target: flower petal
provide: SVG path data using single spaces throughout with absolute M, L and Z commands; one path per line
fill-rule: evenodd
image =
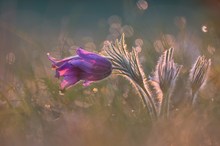
M 72 75 L 70 76 L 65 76 L 62 81 L 60 86 L 60 90 L 62 90 L 62 91 L 69 88 L 70 87 L 74 85 L 80 80 L 77 76 Z
M 111 66 L 111 62 L 106 58 L 97 54 L 90 52 L 87 51 L 81 48 L 78 48 L 76 52 L 79 56 L 85 60 L 94 64 L 99 64 L 97 65 L 105 67 L 109 67 Z
M 88 73 L 92 73 L 93 72 L 93 68 L 94 68 L 92 63 L 86 61 L 82 59 L 77 59 L 79 60 L 72 60 L 68 62 L 74 67 L 77 67 L 84 71 Z
M 91 73 L 86 73 L 82 72 L 80 75 L 81 80 L 90 81 L 96 81 L 101 80 L 105 78 L 111 74 L 111 71 L 104 73 L 95 73 L 97 74 Z
M 64 63 L 63 65 L 56 69 L 56 76 L 54 76 L 59 78 L 61 76 L 71 75 L 75 74 L 73 75 L 79 74 L 78 71 L 79 73 L 79 69 L 73 66 L 67 62 L 68 63 Z
M 78 49 L 77 47 L 76 53 L 80 56 L 84 56 L 88 55 L 95 54 L 95 53 L 90 52 L 83 49 L 79 47 Z
M 66 89 L 74 85 L 79 81 L 82 80 L 84 81 L 83 86 L 88 86 L 91 82 L 96 81 L 103 79 L 111 74 L 112 70 L 112 65 L 110 61 L 106 58 L 94 53 L 86 51 L 80 48 L 76 52 L 78 55 L 65 58 L 61 60 L 57 60 L 57 59 L 52 57 L 49 53 L 47 54 L 49 59 L 52 63 L 52 67 L 56 69 L 56 73 L 55 77 L 60 78 L 58 77 L 63 77 L 63 79 L 60 86 L 61 92 L 62 92 Z
M 47 53 L 48 58 L 54 65 L 56 62 L 56 58 L 55 58 L 51 56 L 50 57 L 50 53 Z
M 97 61 L 91 62 L 87 60 L 81 59 L 77 59 L 79 60 L 72 60 L 68 62 L 75 67 L 77 67 L 83 71 L 87 73 L 96 74 L 103 74 L 107 72 L 110 72 L 112 70 L 111 66 L 107 67 L 108 66 L 102 66 L 99 64 L 95 62 Z
M 61 66 L 65 63 L 71 60 L 78 59 L 79 59 L 79 56 L 78 55 L 72 56 L 59 60 L 58 60 L 50 55 L 51 54 L 47 53 L 48 59 L 52 62 L 52 66 L 56 68 L 56 67 L 60 67 Z

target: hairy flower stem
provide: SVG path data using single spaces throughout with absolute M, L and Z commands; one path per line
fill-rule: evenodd
M 198 94 L 198 91 L 192 91 L 192 101 L 191 102 L 193 107 L 195 105 Z
M 124 39 L 124 34 L 123 34 L 120 40 L 116 39 L 115 43 L 107 42 L 106 44 L 106 48 L 105 50 L 108 55 L 108 57 L 107 58 L 111 60 L 113 65 L 113 68 L 118 74 L 123 76 L 127 78 L 133 85 L 136 89 L 137 93 L 139 94 L 142 101 L 144 105 L 147 109 L 147 111 L 152 119 L 156 119 L 158 115 L 158 111 L 157 109 L 156 102 L 148 86 L 147 79 L 140 62 L 138 56 L 138 52 L 133 48 L 131 52 L 127 51 L 127 46 Z
M 137 91 L 140 95 L 145 108 L 147 108 L 147 112 L 148 112 L 150 116 L 152 121 L 156 119 L 157 119 L 157 114 L 155 106 L 152 102 L 147 94 L 147 92 L 143 89 L 145 88 L 143 88 L 138 84 L 134 83 L 136 87 Z
M 195 103 L 197 98 L 197 95 L 198 93 L 205 84 L 208 77 L 209 72 L 211 64 L 211 60 L 209 59 L 207 59 L 203 56 L 199 56 L 193 66 L 191 70 L 190 71 L 189 79 L 191 88 L 191 95 L 192 93 L 191 101 L 192 107 Z
M 129 75 L 130 74 L 126 75 L 125 75 L 131 82 L 135 88 L 137 92 L 141 97 L 141 99 L 143 103 L 145 108 L 147 108 L 147 111 L 150 116 L 150 117 L 152 121 L 157 119 L 158 115 L 157 113 L 156 106 L 153 99 L 152 100 L 150 93 L 149 95 L 149 91 L 147 91 L 143 84 L 137 83 L 137 81 L 133 80 L 132 79 Z
M 161 113 L 160 113 L 162 117 L 167 118 L 169 117 L 170 105 L 170 96 L 169 91 L 165 93 L 164 93 L 162 102 L 161 107 Z
M 140 87 L 144 90 L 144 92 L 146 95 L 144 99 L 147 100 L 145 101 L 150 103 L 150 107 L 152 111 L 155 118 L 157 118 L 158 117 L 157 108 L 154 100 L 147 90 L 144 86 Z

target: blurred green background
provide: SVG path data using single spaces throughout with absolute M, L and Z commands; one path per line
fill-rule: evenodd
M 0 146 L 103 146 L 126 146 L 178 146 L 182 145 L 193 146 L 220 146 L 220 96 L 219 92 L 220 82 L 219 74 L 220 70 L 219 48 L 220 30 L 220 2 L 216 0 L 109 0 L 86 0 L 82 1 L 72 0 L 0 0 Z M 70 56 L 75 54 L 75 50 L 80 46 L 90 51 L 103 52 L 103 42 L 107 40 L 112 41 L 120 37 L 124 32 L 129 49 L 139 49 L 140 60 L 147 75 L 151 74 L 161 53 L 171 46 L 175 48 L 175 58 L 178 63 L 184 65 L 178 84 L 173 97 L 172 117 L 169 121 L 159 120 L 151 123 L 141 102 L 135 90 L 127 80 L 114 74 L 102 81 L 95 83 L 88 87 L 84 87 L 80 83 L 68 90 L 63 96 L 59 94 L 59 80 L 54 78 L 54 72 L 46 55 L 47 52 L 59 59 Z M 199 95 L 199 99 L 194 111 L 190 113 L 183 103 L 186 91 L 185 86 L 187 73 L 198 55 L 204 55 L 212 59 L 211 71 L 207 84 Z

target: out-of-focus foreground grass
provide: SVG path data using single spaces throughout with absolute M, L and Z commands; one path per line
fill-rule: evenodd
M 41 18 L 34 13 L 24 13 L 18 14 L 14 8 L 6 9 L 1 11 L 0 22 L 0 145 L 3 146 L 71 146 L 110 146 L 114 145 L 119 146 L 140 146 L 144 145 L 159 146 L 172 146 L 191 145 L 195 146 L 199 145 L 214 146 L 220 145 L 220 96 L 219 92 L 220 86 L 220 64 L 219 37 L 216 31 L 219 31 L 215 24 L 210 25 L 210 30 L 208 24 L 203 26 L 201 32 L 194 31 L 194 28 L 187 24 L 187 19 L 183 17 L 176 17 L 173 29 L 169 32 L 163 31 L 161 28 L 153 28 L 157 31 L 148 30 L 156 37 L 149 37 L 147 34 L 147 27 L 142 34 L 137 26 L 124 25 L 122 19 L 116 16 L 112 16 L 108 18 L 102 19 L 97 23 L 101 31 L 82 32 L 78 37 L 69 35 L 68 23 L 72 18 L 64 17 L 60 22 L 59 27 L 53 25 L 51 20 L 46 20 Z M 112 40 L 120 36 L 124 31 L 129 49 L 133 46 L 140 51 L 139 56 L 145 72 L 149 75 L 153 70 L 158 58 L 163 51 L 171 46 L 175 48 L 175 58 L 178 63 L 184 65 L 174 93 L 172 110 L 171 115 L 169 120 L 160 119 L 152 123 L 134 89 L 130 83 L 126 80 L 113 74 L 108 79 L 95 83 L 88 87 L 83 87 L 80 83 L 68 90 L 64 96 L 59 95 L 59 81 L 54 78 L 54 73 L 50 67 L 50 63 L 46 57 L 46 53 L 49 52 L 58 58 L 74 55 L 76 47 L 81 46 L 88 50 L 100 52 L 105 40 Z M 211 71 L 206 85 L 203 90 L 199 93 L 198 101 L 194 109 L 189 109 L 185 103 L 187 95 L 185 84 L 189 69 L 196 58 L 200 54 L 212 59 Z M 162 31 L 158 33 L 157 29 Z

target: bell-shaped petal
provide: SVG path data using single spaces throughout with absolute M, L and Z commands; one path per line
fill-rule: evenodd
M 48 54 L 49 59 L 52 63 L 52 67 L 56 69 L 56 72 L 55 77 L 59 78 L 61 77 L 63 78 L 61 83 L 60 88 L 62 91 L 74 85 L 79 81 L 82 80 L 84 81 L 83 85 L 88 86 L 91 82 L 101 80 L 107 77 L 111 74 L 112 70 L 112 65 L 110 61 L 106 58 L 97 54 L 83 50 L 83 49 L 80 48 L 76 50 L 77 55 L 62 59 L 63 60 L 58 60 L 52 57 Z
M 52 63 L 52 67 L 60 67 L 61 66 L 67 62 L 71 60 L 77 59 L 80 57 L 78 55 L 65 58 L 61 60 L 57 60 L 57 59 L 49 55 L 51 54 L 47 53 L 48 58 Z
M 60 86 L 60 90 L 62 91 L 66 89 L 67 89 L 75 84 L 79 81 L 79 77 L 78 79 L 76 75 L 75 77 L 74 74 L 73 75 L 67 76 L 64 77 L 62 81 Z
M 94 53 L 90 52 L 87 51 L 82 49 L 83 48 L 78 48 L 76 52 L 79 56 L 88 62 L 92 63 L 98 65 L 96 66 L 104 67 L 108 68 L 112 66 L 110 61 L 106 58 Z

